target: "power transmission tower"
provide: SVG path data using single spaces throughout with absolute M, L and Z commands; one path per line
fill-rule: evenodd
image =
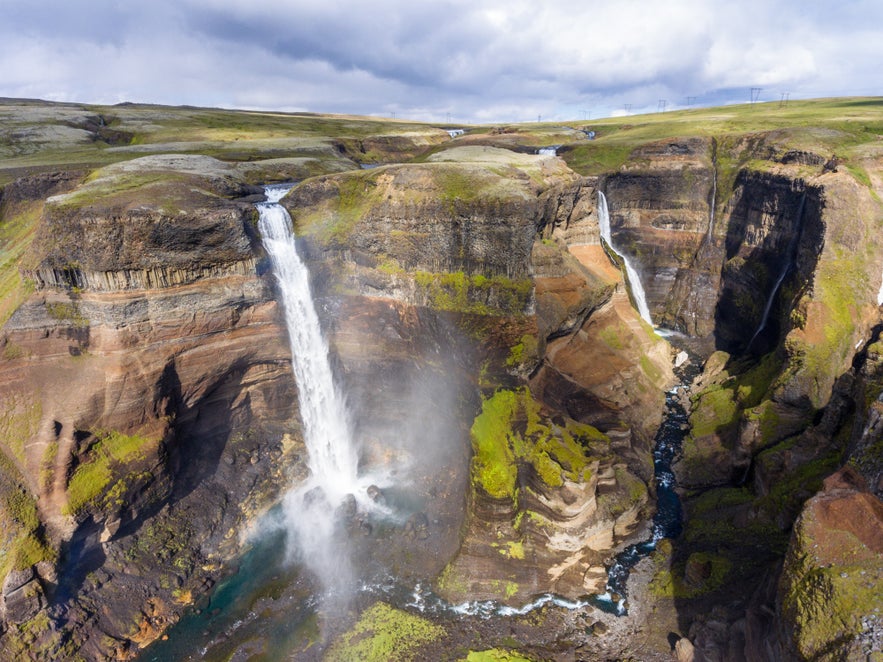
M 750 92 L 751 96 L 751 104 L 758 102 L 760 92 L 763 88 L 756 87 L 752 87 Z
M 786 107 L 788 103 L 790 94 L 790 92 L 783 92 L 782 95 L 780 102 L 780 107 Z
M 629 115 L 632 107 L 632 104 L 630 103 L 625 103 L 624 106 L 625 114 Z
M 688 107 L 692 106 L 696 99 L 696 96 L 688 96 L 686 97 L 687 105 Z
M 667 99 L 660 99 L 658 102 L 658 107 L 657 112 L 661 112 L 664 113 L 666 108 L 667 103 Z

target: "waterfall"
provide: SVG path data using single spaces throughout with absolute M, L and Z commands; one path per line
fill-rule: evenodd
M 378 506 L 367 495 L 367 485 L 380 482 L 376 477 L 358 475 L 358 456 L 344 399 L 335 383 L 329 360 L 327 343 L 322 333 L 310 290 L 308 270 L 297 252 L 290 216 L 279 202 L 290 186 L 266 186 L 267 202 L 258 203 L 260 233 L 277 282 L 291 347 L 292 366 L 297 388 L 304 440 L 308 455 L 309 479 L 286 495 L 282 503 L 283 525 L 292 543 L 289 554 L 299 553 L 302 561 L 317 575 L 329 596 L 344 597 L 351 588 L 355 579 L 343 524 L 345 518 L 354 516 L 357 508 L 374 511 Z
M 354 491 L 357 485 L 357 459 L 344 400 L 334 382 L 329 361 L 327 344 L 322 334 L 310 291 L 308 270 L 297 253 L 289 214 L 278 202 L 288 189 L 280 187 L 267 187 L 268 202 L 259 204 L 259 229 L 277 279 L 291 347 L 293 373 L 298 387 L 298 396 L 312 480 L 323 488 L 328 498 L 333 502 Z
M 536 153 L 539 155 L 550 156 L 557 156 L 557 151 L 560 145 L 553 145 L 551 146 L 543 147 L 538 149 Z
M 762 315 L 760 323 L 746 347 L 746 351 L 750 348 L 755 340 L 767 324 L 776 294 L 794 263 L 796 259 L 797 248 L 802 228 L 803 213 L 806 197 L 805 191 L 801 197 L 797 213 L 796 226 L 789 241 L 786 253 L 786 261 L 774 285 L 766 302 Z
M 612 241 L 610 220 L 606 197 L 603 192 L 598 191 L 598 208 L 599 224 L 601 237 L 612 251 L 622 260 L 626 271 L 627 284 L 631 290 L 635 305 L 640 315 L 648 324 L 653 325 L 644 290 L 637 272 L 632 265 L 628 257 L 618 251 Z

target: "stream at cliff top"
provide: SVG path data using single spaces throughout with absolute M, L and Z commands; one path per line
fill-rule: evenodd
M 442 618 L 518 616 L 550 604 L 567 610 L 591 606 L 616 615 L 627 615 L 627 581 L 630 569 L 654 550 L 659 540 L 680 535 L 682 514 L 670 465 L 680 449 L 687 417 L 676 396 L 676 388 L 666 395 L 666 416 L 657 434 L 653 453 L 658 507 L 648 539 L 625 548 L 610 566 L 606 593 L 572 601 L 547 593 L 518 608 L 484 600 L 451 605 L 435 595 L 428 586 L 403 580 L 381 564 L 359 564 L 359 573 L 349 568 L 352 548 L 333 544 L 342 532 L 334 510 L 349 498 L 365 508 L 373 526 L 379 531 L 400 512 L 416 511 L 405 495 L 397 499 L 395 487 L 384 490 L 389 496 L 385 507 L 375 508 L 364 496 L 369 479 L 358 474 L 355 448 L 346 421 L 343 399 L 336 391 L 327 362 L 327 347 L 323 338 L 294 339 L 294 334 L 312 333 L 319 328 L 316 321 L 314 330 L 292 329 L 292 352 L 301 351 L 304 342 L 312 347 L 309 359 L 319 366 L 293 366 L 300 383 L 310 383 L 336 413 L 343 428 L 326 429 L 327 421 L 304 421 L 305 434 L 311 426 L 322 430 L 318 440 L 308 441 L 311 475 L 306 485 L 292 491 L 265 519 L 264 533 L 252 540 L 250 549 L 236 562 L 235 572 L 224 579 L 168 632 L 167 640 L 157 642 L 142 653 L 140 660 L 274 660 L 298 656 L 312 657 L 314 644 L 322 638 L 322 620 L 337 608 L 347 611 L 379 598 L 395 606 Z M 277 202 L 288 188 L 268 187 L 269 203 L 262 203 L 261 215 L 282 224 L 289 236 L 281 238 L 262 222 L 261 229 L 266 241 L 287 241 L 294 247 L 288 216 Z M 292 555 L 287 539 L 313 533 L 292 519 L 307 518 L 311 527 L 321 527 L 317 540 L 300 545 L 299 554 Z M 351 600 L 337 603 L 327 599 L 341 581 L 350 584 Z M 682 385 L 690 383 L 699 362 L 690 362 L 675 371 Z M 285 305 L 286 317 L 294 306 L 304 307 L 303 296 L 310 297 L 308 287 Z M 309 410 L 311 402 L 301 402 L 302 417 L 325 415 Z M 311 326 L 300 317 L 311 313 L 300 311 L 294 325 Z M 297 278 L 307 279 L 306 267 L 299 263 Z M 343 449 L 328 448 L 329 438 L 345 445 Z M 312 376 L 302 371 L 319 370 L 327 375 Z M 318 565 L 311 555 L 325 552 Z M 326 521 L 314 521 L 309 509 L 319 504 L 311 513 Z

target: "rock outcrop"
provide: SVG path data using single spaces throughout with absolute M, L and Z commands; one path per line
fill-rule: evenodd
M 819 660 L 861 659 L 880 654 L 883 643 L 883 625 L 880 614 L 883 602 L 879 589 L 883 576 L 883 502 L 868 491 L 863 479 L 853 470 L 846 468 L 826 479 L 822 490 L 806 503 L 795 525 L 780 582 L 780 627 L 785 655 L 794 659 Z

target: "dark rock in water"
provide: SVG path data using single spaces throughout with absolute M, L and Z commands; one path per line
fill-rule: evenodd
M 370 537 L 373 533 L 373 525 L 369 522 L 365 520 L 359 520 L 358 525 L 359 532 L 366 537 Z
M 367 489 L 367 494 L 370 499 L 376 503 L 385 503 L 385 498 L 382 491 L 378 486 L 374 485 L 370 485 Z
M 411 515 L 405 524 L 404 529 L 406 534 L 414 537 L 420 540 L 424 540 L 429 537 L 429 522 L 426 514 L 422 512 L 418 512 Z
M 357 505 L 355 497 L 351 494 L 347 494 L 335 511 L 335 515 L 336 517 L 348 520 L 354 518 L 357 512 Z
M 318 486 L 309 490 L 303 494 L 303 502 L 304 506 L 310 507 L 321 502 L 327 503 L 327 498 L 322 488 Z

